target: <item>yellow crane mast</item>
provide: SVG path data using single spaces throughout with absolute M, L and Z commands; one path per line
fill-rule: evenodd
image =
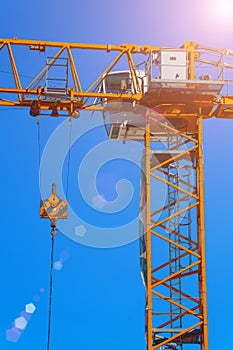
M 140 205 L 140 259 L 143 278 L 146 289 L 146 320 L 145 325 L 148 350 L 161 349 L 173 349 L 184 350 L 192 344 L 192 349 L 208 350 L 208 331 L 206 285 L 204 208 L 203 151 L 202 127 L 203 119 L 215 117 L 220 118 L 233 118 L 233 94 L 232 90 L 233 51 L 225 49 L 215 49 L 202 46 L 194 42 L 186 42 L 178 48 L 128 44 L 118 45 L 104 45 L 14 39 L 0 39 L 0 60 L 11 68 L 15 81 L 0 87 L 0 106 L 28 107 L 32 116 L 57 116 L 77 117 L 80 110 L 101 111 L 108 135 L 111 139 L 127 141 L 133 140 L 145 143 L 145 151 L 142 157 Z M 84 50 L 87 56 L 90 52 L 105 54 L 104 60 L 109 63 L 91 83 L 87 88 L 80 79 L 83 74 L 79 56 Z M 29 83 L 22 82 L 18 67 L 22 65 L 22 57 L 19 53 L 19 48 L 27 50 L 28 65 L 35 68 L 38 56 L 44 60 L 44 65 Z M 156 200 L 154 190 L 158 184 L 167 188 L 167 194 L 162 204 Z

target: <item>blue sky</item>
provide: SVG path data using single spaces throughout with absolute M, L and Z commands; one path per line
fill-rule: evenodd
M 45 349 L 46 345 L 50 245 L 49 222 L 39 220 L 39 203 L 37 125 L 26 110 L 2 110 L 0 111 L 1 123 L 0 133 L 1 155 L 1 248 L 0 349 L 5 350 Z M 233 25 L 228 11 L 221 11 L 218 7 L 220 0 L 196 0 L 130 1 L 50 1 L 26 2 L 8 1 L 1 5 L 0 36 L 33 39 L 98 43 L 136 43 L 179 47 L 186 41 L 196 41 L 207 46 L 233 49 L 232 45 Z M 144 288 L 140 278 L 138 241 L 118 248 L 100 249 L 79 245 L 60 233 L 56 238 L 55 261 L 62 263 L 62 269 L 54 271 L 54 295 L 51 349 L 73 348 L 110 350 L 133 348 L 137 350 L 145 349 L 144 332 Z M 222 338 L 225 344 L 230 344 L 232 336 L 231 321 L 233 284 L 231 279 L 232 273 L 232 198 L 233 194 L 232 179 L 233 120 L 212 120 L 204 121 L 206 243 L 210 349 L 222 349 Z M 128 215 L 136 218 L 139 183 L 138 174 L 133 164 L 116 163 L 101 172 L 98 179 L 100 191 L 110 200 L 116 197 L 115 183 L 122 178 L 126 178 L 132 182 L 135 191 Z M 28 303 L 34 303 L 37 307 L 17 343 L 6 341 L 6 331 L 11 328 L 15 319 L 19 317 Z M 71 200 L 79 208 L 82 216 L 94 220 L 94 213 L 83 207 L 78 189 L 75 170 L 78 166 L 80 159 L 79 149 L 73 148 L 71 159 Z M 41 123 L 41 141 L 42 147 L 60 122 L 46 118 Z M 102 138 L 106 140 L 103 130 L 96 130 L 94 136 L 97 141 Z M 27 71 L 27 56 L 20 65 L 22 73 Z M 6 75 L 0 74 L 0 84 L 4 83 Z M 77 122 L 86 124 L 85 114 Z M 88 142 L 88 134 L 82 149 Z M 125 220 L 124 216 L 116 220 Z

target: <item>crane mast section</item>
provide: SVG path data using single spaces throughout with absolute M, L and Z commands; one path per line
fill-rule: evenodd
M 204 210 L 204 198 L 202 136 L 202 119 L 201 115 L 196 122 L 196 131 L 190 138 L 190 132 L 186 133 L 186 124 L 169 125 L 169 120 L 158 119 L 158 115 L 151 113 L 147 118 L 145 141 L 145 153 L 143 157 L 141 179 L 140 216 L 142 231 L 145 230 L 145 235 L 140 236 L 142 251 L 140 257 L 145 259 L 143 273 L 146 286 L 146 322 L 147 350 L 162 350 L 169 349 L 184 350 L 193 345 L 193 349 L 208 350 L 207 307 L 206 284 Z M 167 186 L 168 192 L 166 198 L 159 204 L 155 198 L 157 194 L 154 189 L 160 186 Z M 155 137 L 155 133 L 162 140 L 162 144 Z M 160 137 L 163 130 L 163 139 Z
M 76 116 L 79 110 L 105 110 L 108 103 L 113 101 L 130 103 L 134 106 L 141 105 L 158 110 L 167 118 L 188 116 L 197 118 L 200 114 L 205 118 L 215 117 L 222 118 L 233 118 L 233 112 L 233 52 L 229 50 L 205 47 L 193 42 L 186 42 L 179 48 L 152 46 L 148 45 L 124 44 L 120 45 L 55 42 L 31 40 L 14 39 L 0 39 L 0 62 L 2 69 L 0 73 L 0 106 L 21 107 L 28 107 L 32 116 L 41 115 L 56 116 Z M 117 80 L 124 72 L 128 72 L 128 79 Z M 85 74 L 85 85 L 82 81 Z M 107 62 L 106 67 L 102 62 Z

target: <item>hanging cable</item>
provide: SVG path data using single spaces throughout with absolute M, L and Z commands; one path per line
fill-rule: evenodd
M 66 199 L 68 200 L 69 183 L 70 169 L 71 150 L 72 131 L 72 120 L 70 117 L 69 122 L 69 143 L 68 147 L 69 147 L 68 153 L 67 170 L 67 175 L 66 192 Z
M 40 122 L 41 121 L 37 120 L 37 131 L 38 147 L 38 156 L 39 168 L 40 170 L 41 151 L 41 146 L 40 135 L 41 137 L 40 132 Z
M 38 151 L 38 175 L 39 183 L 39 187 L 41 187 L 41 173 L 40 169 L 41 155 L 41 137 L 40 120 L 40 116 L 38 116 L 37 119 L 37 135 Z
M 50 275 L 49 298 L 48 321 L 47 350 L 50 350 L 50 346 L 51 324 L 52 308 L 53 286 L 53 277 L 54 255 L 54 237 L 56 236 L 57 232 L 56 224 L 58 219 L 66 219 L 68 214 L 67 209 L 67 200 L 62 200 L 57 196 L 56 191 L 56 185 L 54 182 L 52 185 L 52 195 L 47 199 L 41 200 L 40 209 L 40 218 L 46 219 L 50 220 L 51 231 L 52 243 L 51 248 L 50 271 Z
M 56 227 L 53 227 L 52 225 L 51 236 L 52 236 L 51 243 L 52 241 L 51 250 L 50 269 L 50 278 L 49 297 L 49 303 L 48 322 L 48 331 L 47 346 L 47 350 L 50 350 L 50 342 L 51 328 L 51 324 L 52 306 L 53 286 L 53 274 L 54 256 L 54 238 L 57 233 Z

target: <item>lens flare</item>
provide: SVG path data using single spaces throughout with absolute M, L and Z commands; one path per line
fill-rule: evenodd
M 6 339 L 7 341 L 17 343 L 27 326 L 32 316 L 36 310 L 36 306 L 33 302 L 29 302 L 24 306 L 24 310 L 22 311 L 21 312 L 19 317 L 18 317 L 14 319 L 12 328 L 6 330 Z M 36 299 L 40 299 L 39 295 L 34 296 L 34 300 Z M 40 288 L 40 293 L 44 293 L 44 288 Z
M 21 333 L 17 328 L 13 327 L 12 328 L 7 330 L 6 333 L 6 337 L 7 341 L 15 343 L 17 343 L 17 342 L 19 339 L 21 335 Z
M 21 316 L 22 317 L 16 318 L 14 324 L 15 322 L 15 327 L 20 330 L 24 330 L 26 327 L 28 323 L 26 319 L 25 318 Z
M 223 17 L 227 17 L 231 16 L 233 9 L 233 1 L 231 0 L 220 0 L 222 1 L 217 1 L 216 6 L 216 12 Z
M 63 267 L 63 265 L 61 261 L 59 260 L 55 262 L 54 263 L 53 268 L 58 271 L 60 271 Z
M 32 303 L 30 303 L 26 305 L 25 308 L 26 312 L 30 314 L 33 314 L 35 312 L 36 308 L 36 306 Z

